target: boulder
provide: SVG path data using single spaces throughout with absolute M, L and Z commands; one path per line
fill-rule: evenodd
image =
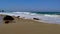
M 13 20 L 15 19 L 11 16 L 7 15 L 2 19 L 5 20 Z
M 11 16 L 7 15 L 2 19 L 6 22 L 3 23 L 7 24 L 11 21 L 13 21 L 15 19 Z

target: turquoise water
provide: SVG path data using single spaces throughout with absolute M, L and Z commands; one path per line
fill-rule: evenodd
M 60 15 L 60 12 L 33 12 L 31 13 L 41 14 L 45 14 L 56 15 Z
M 55 15 L 60 15 L 60 12 L 39 12 L 35 11 L 37 12 L 33 11 L 25 11 L 26 12 L 34 13 L 39 14 L 44 14 Z M 5 11 L 5 13 L 9 13 L 16 12 L 20 12 L 18 11 Z M 22 12 L 22 11 L 21 10 L 21 12 Z M 23 12 L 24 12 L 24 11 L 23 11 Z

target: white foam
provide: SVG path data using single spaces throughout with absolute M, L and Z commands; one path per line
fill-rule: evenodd
M 43 16 L 54 17 L 59 17 L 59 15 L 50 15 L 46 14 Z
M 42 21 L 50 23 L 59 23 L 60 25 L 60 17 L 57 17 L 60 15 L 46 15 L 48 14 L 43 15 L 39 15 L 35 13 L 25 12 L 13 12 L 11 13 L 0 13 L 1 14 L 3 14 L 13 16 L 20 16 L 21 18 L 24 17 L 27 19 L 31 19 L 36 18 L 42 19 Z M 40 20 L 39 19 L 39 21 L 40 21 Z

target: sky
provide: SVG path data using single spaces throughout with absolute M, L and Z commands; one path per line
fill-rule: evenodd
M 31 10 L 36 11 L 36 10 L 43 11 L 60 11 L 60 0 L 0 0 L 0 9 L 9 10 L 20 10 L 24 11 L 27 10 L 27 11 Z

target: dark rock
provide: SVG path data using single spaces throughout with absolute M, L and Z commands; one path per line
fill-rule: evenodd
M 13 20 L 15 19 L 11 16 L 7 15 L 2 19 L 5 20 Z
M 5 21 L 5 24 L 8 24 L 9 22 L 10 21 Z
M 2 12 L 5 12 L 3 9 Z
M 7 15 L 3 18 L 5 24 L 7 24 L 15 19 L 11 16 Z
M 41 20 L 38 18 L 32 18 L 35 20 Z
M 17 16 L 18 19 L 20 16 Z

